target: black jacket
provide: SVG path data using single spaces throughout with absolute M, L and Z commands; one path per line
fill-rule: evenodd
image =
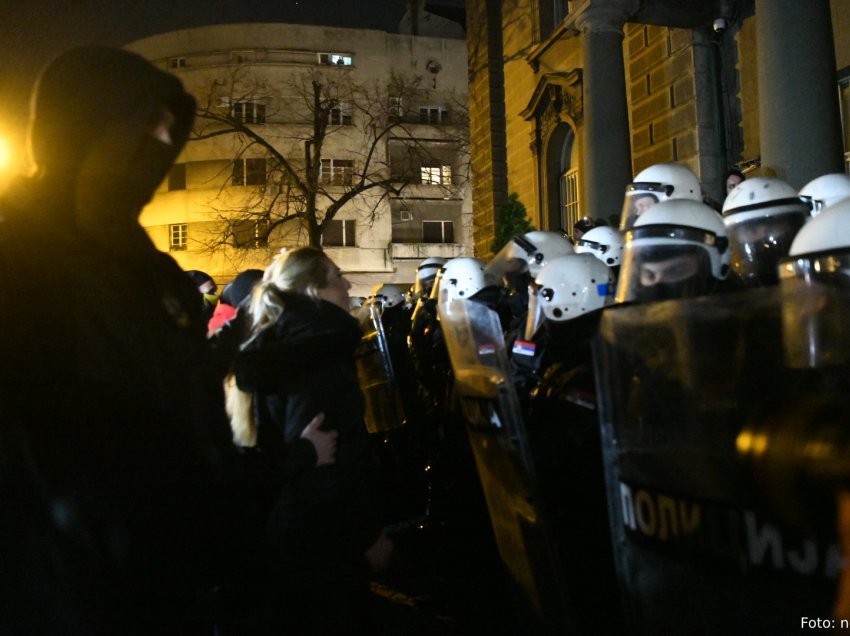
M 203 621 L 202 598 L 220 579 L 223 475 L 231 447 L 219 383 L 212 375 L 195 289 L 173 260 L 155 249 L 135 219 L 185 142 L 193 117 L 193 101 L 176 80 L 132 53 L 94 47 L 74 50 L 57 59 L 41 77 L 30 135 L 37 173 L 12 185 L 0 202 L 0 490 L 0 558 L 4 572 L 0 597 L 0 632 L 159 632 Z M 176 117 L 170 147 L 145 134 L 162 106 Z
M 272 535 L 309 529 L 317 550 L 342 550 L 350 559 L 359 559 L 380 533 L 366 427 L 363 419 L 364 405 L 353 355 L 360 338 L 359 322 L 334 304 L 303 295 L 283 292 L 285 310 L 276 323 L 253 340 L 237 356 L 234 364 L 238 387 L 255 394 L 259 413 L 258 444 L 262 449 L 295 443 L 310 420 L 321 411 L 325 414 L 323 429 L 338 431 L 336 458 L 334 464 L 292 472 L 282 487 L 271 517 L 269 531 Z

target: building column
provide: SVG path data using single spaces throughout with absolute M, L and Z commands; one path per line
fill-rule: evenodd
M 757 59 L 758 71 L 760 146 L 762 167 L 799 189 L 817 176 L 833 172 L 843 172 L 842 136 L 837 93 L 836 67 L 829 0 L 756 0 Z
M 575 19 L 581 34 L 583 61 L 583 108 L 584 126 L 583 199 L 582 206 L 584 215 L 607 220 L 612 215 L 618 215 L 622 207 L 624 188 L 631 180 L 631 160 L 630 133 L 622 43 L 624 35 L 622 27 L 633 10 L 637 8 L 637 2 L 626 0 L 591 5 Z

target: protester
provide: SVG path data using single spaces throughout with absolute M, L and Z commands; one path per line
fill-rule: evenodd
M 32 104 L 29 142 L 35 173 L 12 184 L 0 203 L 0 301 L 2 305 L 0 393 L 0 515 L 3 586 L 0 601 L 0 633 L 210 633 L 212 592 L 221 579 L 220 561 L 225 557 L 222 477 L 232 453 L 219 384 L 209 372 L 205 328 L 195 287 L 173 260 L 155 248 L 136 219 L 189 137 L 195 105 L 178 80 L 131 53 L 99 46 L 70 50 L 49 64 L 39 79 Z
M 305 247 L 289 250 L 277 258 L 255 290 L 250 307 L 251 331 L 234 364 L 239 389 L 255 394 L 257 419 L 257 447 L 271 450 L 295 442 L 318 413 L 324 416 L 323 430 L 338 432 L 335 464 L 311 467 L 303 466 L 280 489 L 266 529 L 268 577 L 266 589 L 269 626 L 301 633 L 357 633 L 370 625 L 368 571 L 386 567 L 394 545 L 382 532 L 378 520 L 377 494 L 372 486 L 363 397 L 359 388 L 353 355 L 361 337 L 358 321 L 349 314 L 348 283 L 330 259 L 318 249 Z

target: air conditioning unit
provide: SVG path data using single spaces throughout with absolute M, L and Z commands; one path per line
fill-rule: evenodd
M 406 209 L 401 209 L 399 215 L 400 221 L 404 222 L 413 220 L 412 212 Z

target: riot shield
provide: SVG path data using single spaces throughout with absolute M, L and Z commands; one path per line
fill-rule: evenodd
M 363 324 L 364 333 L 355 355 L 358 377 L 365 400 L 365 418 L 367 429 L 370 433 L 377 433 L 400 427 L 405 424 L 403 405 L 398 388 L 391 358 L 386 334 L 382 323 L 380 307 L 372 302 L 365 311 L 366 319 Z
M 536 490 L 534 468 L 517 395 L 510 378 L 510 369 L 498 316 L 494 311 L 481 304 L 464 300 L 455 300 L 437 307 L 451 361 L 455 382 L 500 555 L 517 593 L 520 611 L 539 628 L 557 631 L 571 627 L 572 610 L 569 606 L 555 553 L 542 515 Z
M 783 632 L 799 629 L 803 617 L 829 617 L 841 561 L 830 515 L 810 519 L 806 527 L 791 524 L 772 502 L 742 451 L 753 446 L 762 451 L 773 442 L 767 437 L 755 439 L 746 431 L 762 429 L 751 426 L 776 410 L 794 412 L 792 406 L 810 399 L 783 366 L 782 305 L 778 288 L 767 288 L 722 296 L 607 308 L 594 350 L 611 527 L 627 625 L 640 634 L 676 633 Z

